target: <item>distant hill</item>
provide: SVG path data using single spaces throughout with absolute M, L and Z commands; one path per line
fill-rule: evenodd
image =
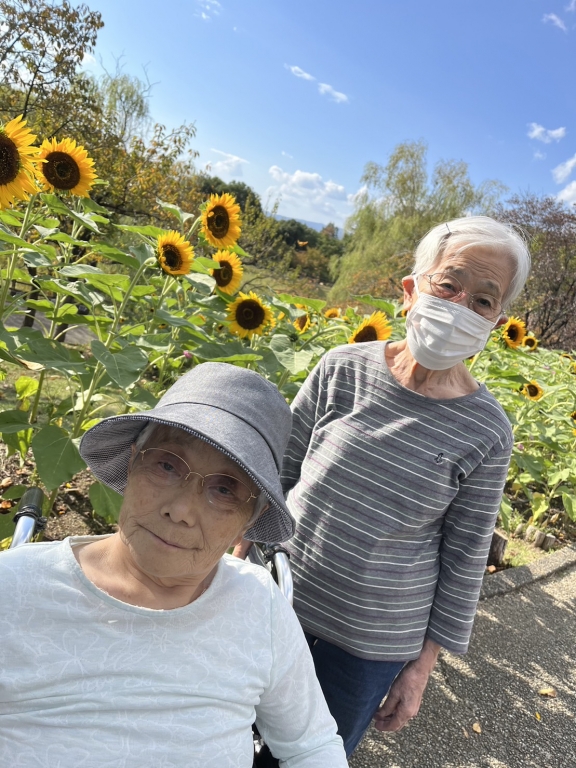
M 326 225 L 321 223 L 315 222 L 310 221 L 287 216 L 276 214 L 275 217 L 278 220 L 295 220 L 319 232 L 323 230 Z

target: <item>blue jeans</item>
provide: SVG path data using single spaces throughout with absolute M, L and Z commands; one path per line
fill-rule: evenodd
M 343 740 L 347 757 L 351 756 L 362 738 L 382 700 L 388 692 L 394 680 L 406 662 L 394 662 L 367 660 L 355 656 L 326 641 L 305 633 L 315 665 L 316 673 L 331 713 L 336 721 L 339 733 Z

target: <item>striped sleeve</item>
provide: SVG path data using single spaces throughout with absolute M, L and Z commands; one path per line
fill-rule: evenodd
M 481 463 L 465 478 L 460 481 L 459 491 L 448 508 L 444 519 L 440 552 L 440 572 L 426 636 L 454 654 L 464 654 L 468 649 L 475 613 L 507 473 L 512 446 L 497 444 Z
M 326 393 L 324 379 L 324 357 L 312 371 L 298 392 L 292 404 L 292 430 L 283 461 L 281 476 L 283 490 L 285 495 L 294 487 L 300 478 L 301 466 L 306 456 L 314 429 L 324 413 L 326 405 Z

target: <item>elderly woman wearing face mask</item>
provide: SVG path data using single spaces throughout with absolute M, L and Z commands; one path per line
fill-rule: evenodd
M 85 433 L 79 450 L 98 479 L 124 494 L 116 535 L 73 537 L 61 542 L 28 544 L 0 555 L 0 764 L 50 768 L 159 768 L 251 768 L 253 759 L 252 724 L 254 720 L 279 763 L 302 768 L 343 768 L 347 765 L 342 744 L 319 687 L 306 641 L 295 615 L 266 570 L 225 554 L 243 535 L 258 541 L 284 540 L 293 533 L 293 521 L 284 504 L 278 471 L 290 429 L 290 410 L 274 386 L 255 373 L 225 364 L 205 363 L 182 376 L 151 411 L 108 418 Z
M 297 520 L 296 536 L 289 542 L 295 583 L 295 608 L 310 643 L 316 671 L 349 756 L 374 717 L 378 730 L 397 731 L 417 714 L 425 687 L 441 647 L 459 655 L 467 650 L 482 579 L 511 454 L 512 432 L 506 415 L 490 392 L 473 378 L 463 361 L 481 351 L 494 328 L 506 321 L 505 308 L 521 293 L 531 262 L 525 243 L 513 230 L 487 217 L 468 217 L 437 226 L 426 235 L 417 248 L 413 273 L 403 279 L 407 338 L 398 342 L 372 342 L 336 348 L 326 354 L 302 387 L 293 404 L 293 428 L 282 468 L 288 507 Z

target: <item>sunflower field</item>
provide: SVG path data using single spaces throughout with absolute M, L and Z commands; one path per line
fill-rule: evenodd
M 324 351 L 340 344 L 403 338 L 405 321 L 399 304 L 365 295 L 354 297 L 354 306 L 326 307 L 326 301 L 267 290 L 260 294 L 243 287 L 243 251 L 237 243 L 242 227 L 240 207 L 229 193 L 213 194 L 193 213 L 168 202 L 157 202 L 174 221 L 170 230 L 130 223 L 111 224 L 109 212 L 90 198 L 90 190 L 101 183 L 87 151 L 70 138 L 45 140 L 40 147 L 19 117 L 0 127 L 0 374 L 8 407 L 0 410 L 0 434 L 9 454 L 34 461 L 33 477 L 47 492 L 46 510 L 51 510 L 60 487 L 85 468 L 77 447 L 84 432 L 105 416 L 150 408 L 179 374 L 203 361 L 220 361 L 251 368 L 275 383 L 289 402 Z M 485 381 L 507 411 L 514 429 L 515 445 L 506 496 L 501 509 L 502 523 L 509 531 L 524 520 L 566 534 L 576 520 L 576 361 L 569 355 L 542 349 L 520 321 L 513 318 L 494 334 L 486 350 L 468 363 L 477 379 Z M 120 497 L 95 481 L 89 491 L 94 511 L 110 522 L 116 520 Z M 15 484 L 4 490 L 2 504 L 18 500 L 25 489 Z M 368 305 L 375 311 L 367 317 L 360 308 Z

